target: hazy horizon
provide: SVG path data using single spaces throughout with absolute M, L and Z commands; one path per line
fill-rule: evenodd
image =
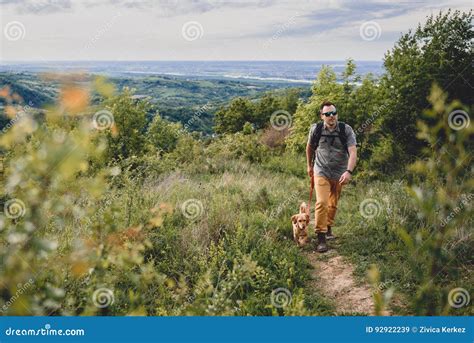
M 316 75 L 324 65 L 331 66 L 338 76 L 342 74 L 346 67 L 346 61 L 326 60 L 318 61 L 65 61 L 16 62 L 0 64 L 0 72 L 10 72 L 14 73 L 27 72 L 33 73 L 64 72 L 81 72 L 114 76 L 158 75 L 195 78 L 255 80 L 274 82 L 311 83 Z M 370 73 L 377 76 L 383 73 L 383 61 L 356 61 L 356 72 L 363 75 Z

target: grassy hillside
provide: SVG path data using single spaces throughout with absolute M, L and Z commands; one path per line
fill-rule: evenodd
M 295 88 L 294 84 L 281 82 L 239 81 L 212 79 L 207 80 L 199 79 L 189 79 L 181 77 L 157 76 L 142 76 L 138 77 L 116 77 L 108 80 L 120 90 L 127 87 L 135 90 L 134 97 L 138 99 L 146 98 L 153 104 L 162 117 L 174 122 L 188 123 L 190 131 L 198 131 L 208 134 L 213 132 L 213 116 L 217 109 L 226 104 L 233 98 L 242 96 L 251 99 L 258 99 L 266 92 L 273 91 L 277 95 L 287 89 Z M 40 108 L 48 104 L 54 103 L 57 98 L 60 85 L 56 77 L 45 74 L 1 72 L 0 77 L 0 86 L 9 86 L 12 92 L 19 95 L 25 103 L 32 107 Z M 305 99 L 309 96 L 309 87 L 305 88 L 299 88 L 301 97 Z M 100 96 L 94 93 L 92 101 L 95 105 L 100 103 Z M 85 80 L 90 80 L 94 77 L 88 76 Z M 5 103 L 0 97 L 0 104 Z
M 173 150 L 160 156 L 150 153 L 104 164 L 98 158 L 105 148 L 98 134 L 72 117 L 37 129 L 25 145 L 21 143 L 23 128 L 14 125 L 1 143 L 15 146 L 15 154 L 6 158 L 2 202 L 8 212 L 1 215 L 1 258 L 4 267 L 0 276 L 3 287 L 2 304 L 5 314 L 114 315 L 334 315 L 334 299 L 326 297 L 309 279 L 310 263 L 292 240 L 290 217 L 298 210 L 299 202 L 307 200 L 308 190 L 304 156 L 285 151 L 281 145 L 268 147 L 263 132 L 227 135 L 204 143 L 182 134 Z M 438 313 L 467 314 L 471 308 L 454 309 L 441 306 L 446 300 L 444 292 L 456 286 L 470 290 L 473 280 L 470 241 L 465 234 L 469 219 L 443 245 L 446 254 L 466 253 L 457 259 L 450 259 L 446 269 L 435 276 L 443 286 L 431 294 L 430 302 L 420 301 L 425 285 L 425 271 L 433 259 L 424 221 L 419 215 L 420 207 L 401 180 L 366 183 L 361 179 L 344 189 L 336 231 L 338 250 L 354 262 L 360 281 L 368 281 L 368 270 L 376 268 L 381 276 L 373 285 L 375 294 L 395 291 L 399 302 L 384 300 L 394 314 L 417 314 L 434 304 Z M 420 243 L 418 255 L 413 255 L 400 228 Z M 377 206 L 367 213 L 360 206 L 367 199 L 372 199 Z M 61 134 L 61 127 L 75 126 L 67 135 Z
M 53 82 L 41 79 L 38 75 L 29 73 L 12 73 L 2 72 L 0 75 L 0 85 L 3 87 L 9 87 L 12 93 L 16 94 L 22 98 L 22 102 L 32 107 L 40 108 L 48 104 L 54 103 L 56 99 L 59 85 L 57 82 Z M 0 97 L 0 102 L 1 105 L 5 104 L 4 97 Z

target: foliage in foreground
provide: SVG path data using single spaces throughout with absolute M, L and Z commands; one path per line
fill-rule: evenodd
M 105 132 L 96 129 L 92 109 L 87 106 L 90 91 L 72 83 L 63 87 L 60 105 L 49 110 L 44 122 L 39 123 L 27 114 L 2 137 L 1 144 L 11 152 L 5 161 L 3 200 L 5 211 L 1 217 L 1 258 L 2 312 L 9 315 L 49 314 L 72 315 L 172 315 L 185 314 L 228 315 L 315 314 L 332 313 L 330 304 L 314 295 L 305 300 L 303 290 L 307 276 L 306 264 L 290 241 L 287 220 L 292 208 L 281 206 L 288 194 L 277 186 L 283 181 L 289 188 L 298 189 L 299 179 L 258 170 L 244 159 L 251 154 L 249 146 L 241 151 L 231 150 L 217 158 L 206 151 L 223 150 L 211 145 L 206 148 L 182 131 L 174 148 L 160 154 L 119 155 L 104 164 L 112 145 L 129 148 L 114 151 L 133 151 L 134 141 L 122 146 L 121 141 L 132 137 L 119 134 L 123 124 L 120 118 L 130 111 L 140 110 L 143 105 L 128 103 L 128 94 L 118 100 L 119 108 L 111 106 L 119 117 Z M 275 305 L 273 290 L 286 289 L 292 297 L 285 299 L 284 306 Z M 102 94 L 118 106 L 106 87 Z M 180 142 L 196 144 L 195 154 L 190 154 L 189 145 Z M 159 164 L 163 169 L 151 170 Z M 11 111 L 23 109 L 12 106 Z

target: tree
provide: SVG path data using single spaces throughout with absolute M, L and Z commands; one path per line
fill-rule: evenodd
M 390 115 L 385 116 L 381 124 L 383 131 L 391 132 L 392 139 L 400 148 L 401 155 L 395 157 L 400 166 L 418 156 L 424 144 L 416 138 L 416 120 L 429 105 L 427 98 L 431 87 L 434 82 L 447 92 L 449 101 L 456 99 L 467 104 L 472 104 L 472 85 L 474 85 L 473 58 L 474 31 L 472 27 L 473 15 L 472 11 L 465 13 L 448 11 L 428 18 L 425 24 L 420 26 L 413 32 L 411 30 L 400 38 L 393 49 L 386 54 L 384 60 L 384 65 L 387 71 L 382 80 L 382 85 L 386 92 L 385 97 L 393 99 L 389 111 Z
M 109 114 L 113 119 L 113 124 L 109 130 L 104 131 L 108 141 L 107 155 L 108 159 L 124 159 L 133 156 L 142 156 L 147 150 L 147 143 L 145 133 L 147 125 L 147 121 L 146 117 L 147 113 L 151 111 L 151 105 L 147 101 L 141 100 L 135 100 L 131 98 L 131 93 L 129 89 L 125 89 L 123 93 L 111 99 L 106 107 Z M 103 115 L 107 115 L 106 111 Z M 106 118 L 109 120 L 112 118 Z
M 250 123 L 255 130 L 260 130 L 269 126 L 273 114 L 278 111 L 288 112 L 290 116 L 294 114 L 297 108 L 299 101 L 299 97 L 303 90 L 294 88 L 292 89 L 286 89 L 281 92 L 267 92 L 260 98 L 255 100 L 251 100 L 241 97 L 233 99 L 227 107 L 223 107 L 216 112 L 215 119 L 215 126 L 214 128 L 216 133 L 233 133 L 243 131 L 245 123 Z
M 295 113 L 298 106 L 299 96 L 300 98 L 301 89 L 288 89 L 281 98 L 280 100 L 280 104 L 281 108 L 287 111 L 291 114 Z
M 155 114 L 155 115 L 147 130 L 147 138 L 153 149 L 165 152 L 170 152 L 175 148 L 179 138 L 181 125 L 179 124 L 171 123 L 161 118 L 160 114 Z
M 215 133 L 234 133 L 242 130 L 243 127 L 246 122 L 252 122 L 254 110 L 254 107 L 250 100 L 240 97 L 239 97 L 232 100 L 228 107 L 224 107 L 218 110 L 215 116 Z
M 254 111 L 252 116 L 254 125 L 258 129 L 264 128 L 270 121 L 271 116 L 274 112 L 282 109 L 280 104 L 279 99 L 270 93 L 266 93 L 254 107 Z

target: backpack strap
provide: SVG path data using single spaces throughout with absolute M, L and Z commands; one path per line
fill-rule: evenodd
M 313 147 L 312 145 L 313 151 L 313 158 L 311 166 L 312 165 L 314 165 L 315 153 L 314 153 L 319 145 L 319 143 L 322 133 L 323 126 L 323 122 L 317 122 L 319 123 L 315 124 L 315 127 L 312 133 L 312 137 L 311 141 L 313 142 Z
M 322 134 L 323 124 L 323 122 L 318 122 L 313 132 L 313 136 L 312 139 L 314 146 L 314 151 L 319 146 L 319 142 Z
M 346 125 L 344 122 L 338 122 L 339 130 L 339 138 L 347 153 L 349 155 L 348 147 L 347 144 Z

